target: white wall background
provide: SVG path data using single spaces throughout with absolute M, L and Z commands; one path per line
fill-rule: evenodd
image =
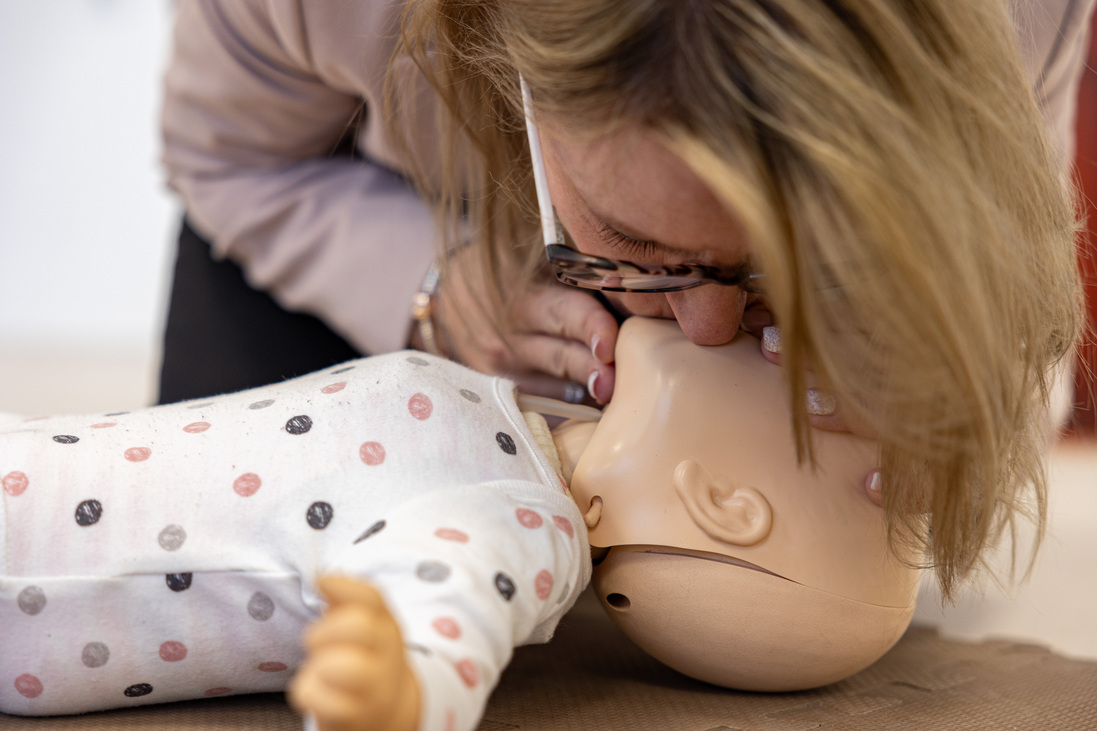
M 139 378 L 129 399 L 147 399 L 163 321 L 178 215 L 176 202 L 164 187 L 158 163 L 159 139 L 157 120 L 161 78 L 168 57 L 172 8 L 171 0 L 0 0 L 0 366 L 6 374 L 65 369 L 77 353 L 92 359 L 91 371 L 126 370 L 125 380 Z M 20 411 L 36 402 L 29 386 L 6 379 L 0 387 L 0 410 Z M 95 377 L 81 385 L 94 388 Z M 81 378 L 69 373 L 65 381 Z

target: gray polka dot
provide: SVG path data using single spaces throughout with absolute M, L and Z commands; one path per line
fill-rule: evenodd
M 195 410 L 205 408 L 213 405 L 213 402 L 207 401 L 199 403 L 190 405 L 189 404 L 186 408 L 190 410 Z
M 482 399 L 478 394 L 474 392 L 467 389 L 461 389 L 460 393 L 464 398 L 473 403 L 480 403 Z
M 186 540 L 186 532 L 181 526 L 174 524 L 170 524 L 163 529 L 158 536 L 158 543 L 165 551 L 174 551 L 180 548 Z
M 17 601 L 19 608 L 25 613 L 29 615 L 35 615 L 41 612 L 44 608 L 46 604 L 46 597 L 44 591 L 40 588 L 36 586 L 28 586 L 22 590 L 18 596 Z
M 275 605 L 272 599 L 266 594 L 262 592 L 255 592 L 251 597 L 248 603 L 247 608 L 248 614 L 254 619 L 258 621 L 265 621 L 271 618 L 275 611 Z
M 430 365 L 428 361 L 422 358 L 416 356 L 412 356 L 405 359 L 410 363 L 419 366 L 425 366 Z
M 98 642 L 90 642 L 83 649 L 81 658 L 84 665 L 89 668 L 96 668 L 101 667 L 108 662 L 110 655 L 109 649 L 104 643 Z
M 354 369 L 357 366 L 346 366 L 348 367 L 343 367 L 333 371 L 331 371 L 331 375 L 340 374 Z
M 274 399 L 267 399 L 259 401 L 250 404 L 248 408 L 252 410 L 257 410 L 267 408 L 275 403 Z
M 450 569 L 446 564 L 436 561 L 424 561 L 417 566 L 416 575 L 419 579 L 426 582 L 437 583 L 441 582 L 447 579 L 450 573 Z

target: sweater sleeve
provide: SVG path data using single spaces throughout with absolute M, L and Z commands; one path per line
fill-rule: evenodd
M 161 121 L 164 163 L 170 186 L 180 194 L 192 225 L 213 242 L 215 256 L 239 262 L 252 286 L 270 292 L 285 308 L 317 315 L 364 353 L 379 353 L 405 348 L 411 322 L 409 306 L 435 251 L 435 227 L 428 207 L 401 175 L 377 161 L 383 157 L 390 165 L 395 157 L 383 154 L 382 91 L 386 65 L 393 46 L 399 3 L 382 0 L 352 3 L 305 3 L 298 0 L 182 0 L 177 7 L 172 56 L 165 79 Z M 352 134 L 374 152 L 363 160 L 333 156 L 339 141 Z
M 1032 82 L 1034 92 L 1047 121 L 1052 141 L 1059 156 L 1061 170 L 1068 171 L 1073 162 L 1075 142 L 1075 121 L 1078 91 L 1087 53 L 1090 22 L 1096 0 L 1024 0 L 1011 4 L 1022 57 Z
M 509 481 L 440 490 L 409 502 L 365 530 L 362 537 L 336 560 L 328 571 L 363 578 L 380 589 L 402 630 L 410 664 L 419 679 L 423 701 L 420 729 L 475 729 L 480 720 L 488 698 L 517 645 L 549 641 L 559 620 L 589 582 L 591 568 L 585 527 L 574 503 L 562 493 L 531 482 Z

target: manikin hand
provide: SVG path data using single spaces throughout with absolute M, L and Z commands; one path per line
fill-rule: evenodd
M 404 644 L 397 624 L 374 588 L 360 581 L 338 576 L 325 576 L 318 581 L 318 589 L 329 604 L 322 617 L 307 630 L 304 637 L 307 658 L 288 688 L 288 700 L 300 713 L 311 713 L 321 731 L 414 731 L 418 726 L 420 710 L 420 691 L 418 681 L 406 661 Z
M 550 281 L 534 281 L 512 299 L 509 331 L 498 333 L 486 313 L 485 284 L 474 247 L 467 247 L 450 260 L 440 282 L 434 314 L 439 343 L 445 354 L 481 372 L 505 375 L 515 381 L 522 392 L 575 402 L 574 394 L 582 394 L 575 384 L 585 386 L 593 402 L 605 404 L 612 394 L 615 374 L 613 360 L 618 327 L 615 318 L 590 293 Z

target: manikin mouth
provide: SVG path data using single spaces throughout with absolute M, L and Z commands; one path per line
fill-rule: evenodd
M 675 555 L 727 564 L 746 569 L 768 574 L 781 579 L 789 580 L 789 579 L 756 564 L 734 557 L 716 553 L 665 546 L 649 545 L 626 545 L 628 546 L 601 547 L 591 546 L 591 552 L 592 564 L 596 566 L 602 563 L 612 550 L 627 550 L 642 553 L 661 555 Z

